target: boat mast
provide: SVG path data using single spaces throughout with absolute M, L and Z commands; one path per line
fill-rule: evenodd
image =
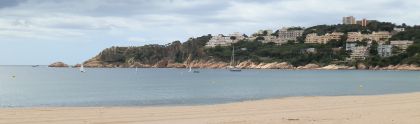
M 232 45 L 232 65 L 235 65 L 235 56 L 234 52 L 236 52 L 234 50 L 234 48 L 235 50 L 234 45 Z

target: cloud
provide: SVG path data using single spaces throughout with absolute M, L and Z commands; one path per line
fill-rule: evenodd
M 209 34 L 229 34 L 233 32 L 241 32 L 250 34 L 260 29 L 276 29 L 286 26 L 309 26 L 321 24 L 335 24 L 340 23 L 343 16 L 353 15 L 359 19 L 363 18 L 394 22 L 399 24 L 404 22 L 410 25 L 418 24 L 420 17 L 420 3 L 416 0 L 354 0 L 350 1 L 338 0 L 219 0 L 0 0 L 0 56 L 5 56 L 5 61 L 1 61 L 0 64 L 25 64 L 42 63 L 47 64 L 60 58 L 66 58 L 61 61 L 73 63 L 79 63 L 95 55 L 105 48 L 112 46 L 128 46 L 150 44 L 164 44 L 177 40 L 184 41 L 191 37 L 196 37 Z
M 0 14 L 2 17 L 0 20 L 0 35 L 4 37 L 23 37 L 39 39 L 62 39 L 65 37 L 73 38 L 75 37 L 93 39 L 102 39 L 97 36 L 103 37 L 127 39 L 131 37 L 141 37 L 145 40 L 151 40 L 163 42 L 169 42 L 175 40 L 184 40 L 190 37 L 198 36 L 207 34 L 228 33 L 236 31 L 251 33 L 259 29 L 263 29 L 270 28 L 275 29 L 285 26 L 309 26 L 319 24 L 333 24 L 340 23 L 342 16 L 352 15 L 361 18 L 375 19 L 400 23 L 405 22 L 409 24 L 415 24 L 418 19 L 420 4 L 414 0 L 399 1 L 397 0 L 373 0 L 369 1 L 357 0 L 352 1 L 332 0 L 253 0 L 234 0 L 230 1 L 218 0 L 73 0 L 69 1 L 57 0 L 5 0 L 0 7 Z
M 12 7 L 17 5 L 22 2 L 27 1 L 25 0 L 1 0 L 0 3 L 1 1 L 0 5 L 0 9 L 3 8 Z

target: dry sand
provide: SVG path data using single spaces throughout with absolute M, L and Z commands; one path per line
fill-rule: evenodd
M 168 107 L 107 107 L 85 108 L 81 107 L 71 108 L 6 108 L 0 109 L 0 124 L 98 124 L 197 124 L 420 124 L 420 93 L 411 93 L 409 94 L 381 95 L 377 96 L 348 96 L 326 97 L 296 97 L 281 99 L 250 101 L 237 103 L 214 105 L 192 106 Z

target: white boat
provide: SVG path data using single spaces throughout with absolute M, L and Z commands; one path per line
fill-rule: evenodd
M 235 48 L 233 44 L 232 45 L 232 54 L 231 59 L 230 66 L 228 66 L 228 69 L 233 72 L 240 72 L 241 70 L 241 69 L 236 67 L 235 64 L 235 53 L 234 55 Z
M 189 70 L 188 72 L 192 72 L 192 67 L 190 65 Z
M 79 67 L 80 72 L 85 72 L 85 70 L 83 64 L 81 64 L 80 69 Z

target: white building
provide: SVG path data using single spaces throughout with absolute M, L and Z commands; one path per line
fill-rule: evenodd
M 369 46 L 361 46 L 357 45 L 357 43 L 348 42 L 347 44 L 346 42 L 346 51 L 351 51 L 350 58 L 352 60 L 363 60 L 367 58 L 369 54 L 368 55 L 368 50 Z
M 405 28 L 398 28 L 396 27 L 392 30 L 397 32 L 401 32 L 405 31 Z
M 378 55 L 382 57 L 388 57 L 392 56 L 392 45 L 386 45 L 380 44 L 379 46 L 378 44 L 377 52 L 378 50 Z
M 350 42 L 346 43 L 346 51 L 353 51 L 357 45 L 357 43 L 348 43 Z
M 216 35 L 218 36 L 213 36 L 206 45 L 206 47 L 224 46 L 230 46 L 230 45 L 239 41 L 245 39 L 244 35 L 238 32 L 235 32 L 235 33 L 228 35 L 230 36 L 225 36 L 222 34 Z
M 358 46 L 354 47 L 350 56 L 350 59 L 353 60 L 364 60 L 369 56 L 368 51 L 368 47 L 366 46 Z

